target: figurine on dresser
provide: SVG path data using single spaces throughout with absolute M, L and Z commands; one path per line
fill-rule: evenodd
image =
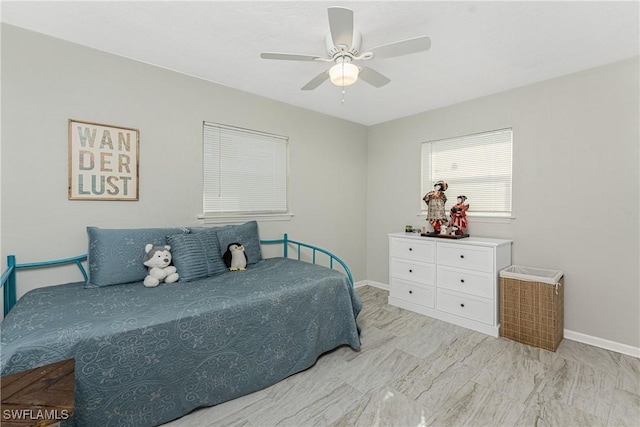
M 427 212 L 427 220 L 431 225 L 436 233 L 440 233 L 441 226 L 447 222 L 445 206 L 447 199 L 444 193 L 448 189 L 448 185 L 445 181 L 441 180 L 434 183 L 434 190 L 428 192 L 423 198 L 428 207 Z
M 463 195 L 457 196 L 457 203 L 451 208 L 450 213 L 450 220 L 448 226 L 454 229 L 453 234 L 460 235 L 464 234 L 467 227 L 467 220 L 466 213 L 469 208 L 469 204 L 465 203 L 467 197 Z

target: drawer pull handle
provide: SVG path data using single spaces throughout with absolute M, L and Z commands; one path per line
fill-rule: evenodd
M 412 269 L 409 269 L 409 272 L 412 273 Z
M 464 254 L 463 256 L 461 253 L 460 258 L 464 258 Z
M 409 294 L 412 294 L 414 292 L 411 290 L 409 290 Z
M 463 283 L 466 281 L 463 279 L 461 279 L 460 282 Z
M 461 303 L 460 306 L 464 308 L 464 303 Z
M 409 248 L 409 251 L 412 251 L 412 248 Z

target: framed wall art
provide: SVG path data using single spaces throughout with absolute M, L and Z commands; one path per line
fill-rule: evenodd
M 68 126 L 69 139 L 68 168 L 69 177 L 68 196 L 69 200 L 104 200 L 137 201 L 139 196 L 139 130 L 137 129 L 69 119 Z

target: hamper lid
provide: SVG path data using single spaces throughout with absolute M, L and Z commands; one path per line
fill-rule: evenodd
M 546 283 L 556 285 L 563 276 L 563 272 L 562 271 L 520 266 L 516 265 L 512 265 L 500 271 L 500 277 L 509 278 L 520 280 L 538 282 Z

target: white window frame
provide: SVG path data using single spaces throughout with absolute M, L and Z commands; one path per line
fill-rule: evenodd
M 198 216 L 198 219 L 203 219 L 205 224 L 214 223 L 232 224 L 245 222 L 250 220 L 267 221 L 289 220 L 294 215 L 290 212 L 289 201 L 289 137 L 278 135 L 211 122 L 204 121 L 203 126 L 203 187 L 202 198 L 203 214 Z M 236 210 L 223 206 L 219 210 L 212 209 L 209 205 L 216 202 L 207 202 L 214 197 L 215 190 L 211 187 L 215 186 L 220 187 L 222 178 L 218 160 L 211 158 L 211 151 L 220 149 L 221 136 L 233 136 L 245 138 L 243 142 L 247 144 L 273 143 L 280 146 L 273 149 L 280 152 L 282 142 L 285 146 L 285 158 L 278 157 L 279 163 L 283 163 L 285 170 L 278 176 L 279 180 L 284 180 L 285 184 L 284 195 L 284 200 L 278 199 L 285 204 L 283 208 L 275 209 Z M 218 133 L 218 139 L 213 135 L 213 131 Z M 208 177 L 208 171 L 212 174 Z M 226 204 L 221 200 L 222 205 Z M 237 163 L 242 164 L 242 160 Z
M 474 211 L 473 199 L 468 200 L 470 208 L 466 215 L 482 222 L 499 222 L 507 221 L 515 218 L 513 210 L 513 128 L 504 128 L 490 131 L 450 138 L 423 142 L 421 145 L 421 160 L 422 164 L 421 173 L 421 194 L 420 199 L 428 192 L 433 190 L 433 185 L 440 179 L 447 181 L 447 176 L 432 176 L 432 169 L 427 165 L 431 159 L 425 158 L 426 154 L 430 155 L 433 144 L 439 144 L 441 148 L 443 144 L 452 144 L 478 139 L 489 140 L 493 135 L 502 134 L 506 132 L 510 135 L 510 159 L 509 184 L 510 190 L 509 199 L 509 204 L 510 210 L 506 212 L 488 211 Z M 456 203 L 456 199 L 459 194 L 452 194 L 457 191 L 454 188 L 454 192 L 446 191 L 448 209 Z M 427 211 L 425 202 L 421 201 L 420 216 L 426 216 Z M 458 189 L 459 193 L 467 195 L 463 190 Z M 429 150 L 428 154 L 425 150 Z

